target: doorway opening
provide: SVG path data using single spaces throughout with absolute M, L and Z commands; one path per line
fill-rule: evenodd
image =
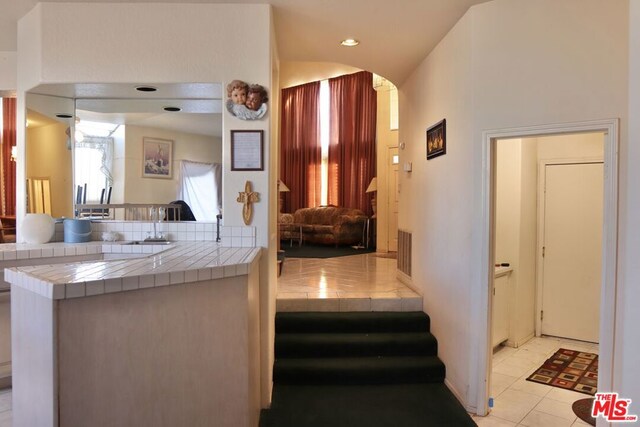
M 281 274 L 278 279 L 276 311 L 301 311 L 315 309 L 335 311 L 344 310 L 370 311 L 383 308 L 401 310 L 422 310 L 422 297 L 409 286 L 397 278 L 399 178 L 400 157 L 398 135 L 398 108 L 397 89 L 390 81 L 374 75 L 373 82 L 376 105 L 375 138 L 375 159 L 374 176 L 365 178 L 362 190 L 371 200 L 371 212 L 350 204 L 338 208 L 357 208 L 365 213 L 367 217 L 362 226 L 356 226 L 352 241 L 338 244 L 317 242 L 315 218 L 295 214 L 298 209 L 290 206 L 295 192 L 300 190 L 301 180 L 287 180 L 285 170 L 296 168 L 288 163 L 288 157 L 281 155 L 280 179 L 289 191 L 282 190 L 283 204 L 278 216 L 279 239 L 284 258 Z M 323 197 L 314 205 L 306 208 L 324 208 L 324 204 L 331 201 Z M 323 102 L 321 95 L 319 109 L 329 109 L 330 102 Z M 350 185 L 336 180 L 334 185 Z M 327 110 L 324 116 L 331 116 Z M 353 256 L 338 256 L 346 254 Z
M 585 354 L 598 354 L 601 270 L 604 173 L 603 166 L 604 134 L 599 132 L 525 138 L 499 139 L 496 143 L 495 217 L 494 237 L 496 274 L 494 278 L 492 320 L 492 363 L 490 396 L 493 400 L 492 416 L 513 422 L 533 424 L 541 418 L 555 416 L 548 413 L 550 407 L 564 409 L 555 413 L 574 418 L 570 402 L 584 398 L 595 382 L 591 374 L 582 377 L 575 373 L 575 381 L 564 380 L 569 374 L 562 374 L 563 390 L 527 380 L 534 372 L 539 381 L 558 382 L 556 378 L 544 375 L 541 366 L 561 348 Z
M 517 349 L 532 338 L 547 334 L 564 335 L 576 346 L 585 345 L 579 350 L 594 349 L 598 353 L 600 366 L 598 388 L 609 389 L 611 385 L 615 308 L 615 275 L 617 234 L 617 170 L 618 120 L 603 120 L 598 121 L 491 131 L 483 133 L 484 146 L 483 191 L 484 208 L 483 247 L 482 269 L 484 277 L 479 305 L 479 326 L 478 342 L 477 413 L 484 416 L 488 413 L 492 387 L 493 345 L 503 342 L 510 348 Z M 567 203 L 567 190 L 572 197 L 578 194 L 601 200 L 602 207 L 591 208 L 595 213 L 593 218 L 583 218 L 592 230 L 594 223 L 600 225 L 601 235 L 593 238 L 592 247 L 597 247 L 590 256 L 601 270 L 589 271 L 599 304 L 593 300 L 593 288 L 590 292 L 589 312 L 600 320 L 585 328 L 593 334 L 586 336 L 574 331 L 548 329 L 545 310 L 554 310 L 553 306 L 546 307 L 544 299 L 545 275 L 560 269 L 552 264 L 547 242 L 553 242 L 552 232 L 557 233 L 557 225 L 544 216 L 564 211 L 560 202 Z M 506 337 L 499 338 L 492 318 L 501 301 L 493 297 L 494 288 L 499 292 L 500 282 L 495 266 L 496 262 L 514 274 L 517 290 L 508 289 L 506 294 L 507 314 L 502 315 L 508 322 Z M 517 185 L 500 183 L 500 154 L 502 149 L 519 152 L 521 166 L 516 172 L 520 178 Z M 507 213 L 500 219 L 501 200 L 500 184 L 513 192 L 529 188 L 529 194 L 520 194 L 518 215 Z M 591 175 L 594 181 L 583 190 L 562 189 L 563 183 L 573 180 L 584 184 L 586 175 Z M 506 220 L 507 226 L 518 230 L 518 240 L 500 244 L 505 237 L 505 215 L 512 217 Z M 550 137 L 565 138 L 565 144 L 549 143 L 547 147 L 540 147 L 540 141 Z M 571 322 L 551 317 L 551 324 L 562 326 Z M 494 392 L 505 386 L 498 377 L 493 386 Z M 573 152 L 562 149 L 576 144 L 583 151 Z M 553 194 L 545 193 L 545 184 L 554 186 Z M 560 239 L 573 243 L 576 235 Z M 526 138 L 535 138 L 539 144 L 527 143 Z M 526 376 L 523 371 L 519 383 L 523 385 Z M 513 169 L 514 165 L 508 162 L 501 166 Z M 515 316 L 509 316 L 509 303 L 514 304 L 511 309 Z M 599 341 L 599 347 L 595 349 L 593 341 Z M 519 214 L 527 207 L 525 217 Z M 567 296 L 555 296 L 565 301 Z M 531 183 L 535 188 L 531 197 Z

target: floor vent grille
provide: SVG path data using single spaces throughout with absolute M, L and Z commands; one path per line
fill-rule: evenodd
M 397 267 L 400 271 L 408 276 L 411 276 L 412 242 L 412 233 L 402 230 L 398 230 L 398 248 Z

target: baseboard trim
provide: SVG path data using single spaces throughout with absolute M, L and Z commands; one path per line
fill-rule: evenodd
M 411 277 L 399 270 L 396 270 L 396 278 L 401 282 L 414 291 L 420 295 L 422 295 L 422 292 L 418 290 L 416 286 L 414 284 Z
M 461 395 L 453 385 L 449 382 L 447 378 L 445 378 L 444 383 L 445 385 L 468 412 L 475 414 L 476 414 L 477 407 L 466 404 L 464 400 Z
M 521 346 L 530 340 L 535 337 L 535 333 L 533 332 L 523 338 L 519 340 L 515 341 L 511 340 L 507 340 L 506 344 L 510 347 L 517 348 Z

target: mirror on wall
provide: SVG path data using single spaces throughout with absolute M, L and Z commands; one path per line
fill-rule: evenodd
M 53 92 L 74 95 L 75 107 L 70 143 L 73 150 L 73 164 L 59 174 L 70 180 L 68 188 L 71 193 L 64 199 L 71 201 L 69 209 L 80 191 L 83 203 L 110 203 L 165 204 L 181 198 L 191 198 L 195 217 L 199 220 L 213 221 L 221 206 L 222 120 L 221 84 L 173 84 L 155 85 L 153 92 L 140 92 L 135 89 L 136 85 L 114 84 L 110 85 L 52 85 L 38 88 L 40 92 Z M 202 168 L 195 167 L 195 176 L 191 176 L 194 166 L 214 165 L 216 181 L 212 188 L 186 194 L 182 191 L 183 179 L 191 179 L 185 187 L 196 188 L 210 185 L 210 176 L 202 177 Z
M 25 169 L 27 181 L 26 192 L 26 213 L 47 213 L 55 217 L 72 217 L 72 157 L 70 131 L 73 122 L 74 104 L 72 99 L 61 97 L 33 94 L 26 94 L 26 128 Z

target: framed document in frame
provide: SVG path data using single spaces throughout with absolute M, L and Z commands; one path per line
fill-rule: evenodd
M 264 171 L 263 150 L 264 143 L 263 138 L 264 130 L 231 130 L 231 171 Z

